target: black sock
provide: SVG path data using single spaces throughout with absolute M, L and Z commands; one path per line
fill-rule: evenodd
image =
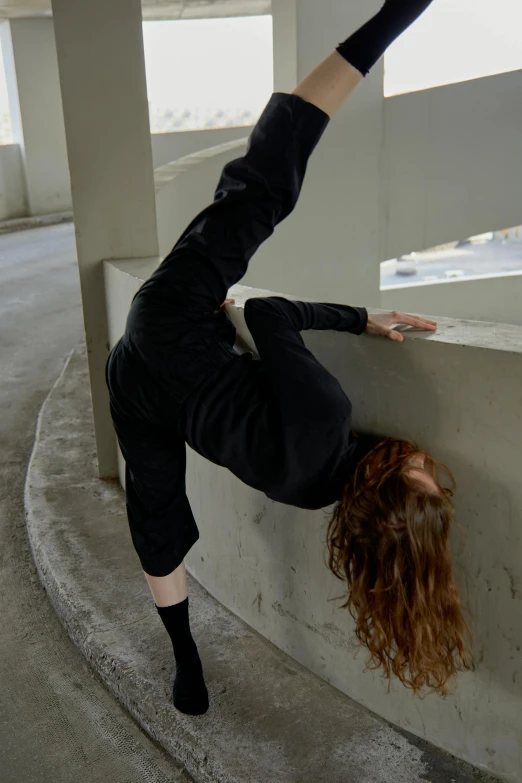
M 204 680 L 201 662 L 196 645 L 190 632 L 188 596 L 183 602 L 166 607 L 155 606 L 172 641 L 176 663 L 176 675 L 173 688 L 174 706 L 183 713 L 194 715 L 204 714 L 209 708 L 208 694 Z
M 338 52 L 355 68 L 365 76 L 385 52 L 388 47 L 424 12 L 433 0 L 386 0 L 380 12 L 337 48 Z

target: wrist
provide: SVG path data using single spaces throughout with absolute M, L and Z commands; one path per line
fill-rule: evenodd
M 359 329 L 357 330 L 357 334 L 362 334 L 366 331 L 368 324 L 369 317 L 367 309 L 363 307 L 358 307 L 354 308 L 358 313 L 360 320 Z

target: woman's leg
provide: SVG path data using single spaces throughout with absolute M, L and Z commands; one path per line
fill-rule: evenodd
M 183 602 L 187 597 L 187 589 L 186 570 L 183 562 L 177 569 L 167 576 L 163 577 L 155 577 L 144 572 L 150 589 L 157 607 L 164 607 Z
M 155 578 L 145 574 L 155 600 L 158 613 L 171 639 L 176 665 L 176 674 L 173 687 L 173 699 L 175 707 L 186 714 L 197 715 L 204 714 L 208 709 L 209 703 L 208 692 L 204 681 L 203 670 L 197 647 L 190 630 L 189 609 L 189 600 L 187 594 L 185 565 L 181 564 L 173 573 L 166 577 Z
M 133 385 L 132 374 L 124 373 L 117 382 L 114 364 L 110 364 L 112 371 L 108 373 L 109 388 L 111 395 L 111 412 L 120 447 L 126 463 L 125 481 L 127 514 L 133 542 L 152 593 L 158 613 L 172 642 L 176 672 L 173 687 L 173 699 L 175 707 L 186 714 L 197 715 L 207 712 L 209 703 L 201 661 L 190 628 L 184 557 L 198 539 L 198 531 L 185 491 L 186 445 L 180 434 L 164 425 L 160 429 L 149 419 L 140 422 L 139 408 L 143 403 L 142 387 Z M 120 416 L 117 411 L 123 399 L 125 410 Z M 126 396 L 120 391 L 115 400 L 113 391 L 124 389 Z

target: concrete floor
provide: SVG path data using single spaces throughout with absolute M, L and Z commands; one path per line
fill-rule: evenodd
M 37 576 L 28 543 L 24 515 L 23 491 L 26 471 L 34 439 L 36 420 L 42 403 L 61 370 L 67 353 L 82 339 L 79 283 L 75 255 L 73 228 L 69 224 L 0 236 L 0 357 L 2 372 L 0 384 L 0 731 L 0 780 L 4 783 L 71 783 L 74 779 L 94 783 L 162 783 L 189 780 L 156 745 L 149 740 L 93 676 L 86 663 L 67 636 L 50 605 Z

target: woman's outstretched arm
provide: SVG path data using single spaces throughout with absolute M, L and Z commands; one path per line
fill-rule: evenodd
M 427 8 L 433 0 L 386 0 L 380 11 L 353 34 L 307 76 L 294 90 L 294 94 L 315 105 L 331 117 L 337 113 L 358 85 L 362 79 L 382 56 L 386 50 Z

